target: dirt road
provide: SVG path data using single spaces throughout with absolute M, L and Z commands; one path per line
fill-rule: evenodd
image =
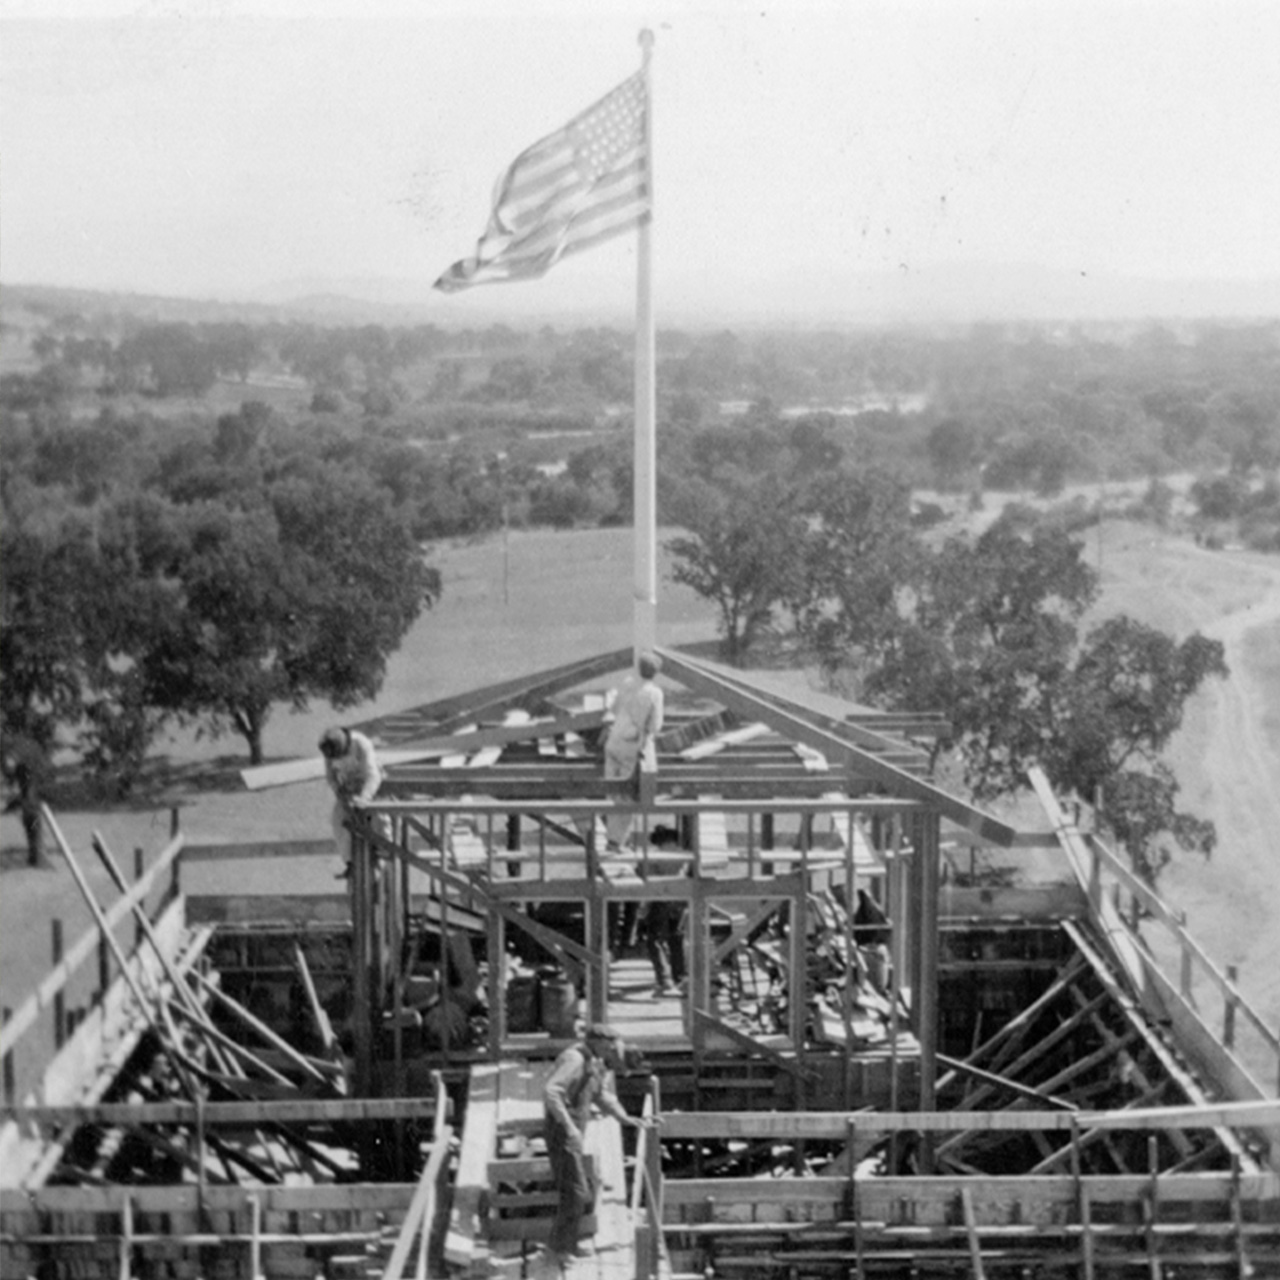
M 1272 1027 L 1280 1027 L 1280 558 L 1241 552 L 1214 552 L 1134 526 L 1109 527 L 1102 545 L 1104 592 L 1097 614 L 1124 612 L 1183 637 L 1195 629 L 1224 643 L 1230 676 L 1212 682 L 1196 696 L 1168 758 L 1182 785 L 1185 808 L 1216 823 L 1219 845 L 1208 861 L 1180 852 L 1162 877 L 1161 889 L 1166 898 L 1187 912 L 1190 931 L 1219 965 L 1238 965 L 1242 990 Z

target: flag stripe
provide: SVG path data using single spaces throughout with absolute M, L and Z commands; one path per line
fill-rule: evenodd
M 480 283 L 535 278 L 544 274 L 565 254 L 591 248 L 646 221 L 650 215 L 649 150 L 646 128 L 647 85 L 643 73 L 635 74 L 554 133 L 539 140 L 519 154 L 497 181 L 489 222 L 472 256 L 454 263 L 436 282 L 436 287 L 449 292 Z

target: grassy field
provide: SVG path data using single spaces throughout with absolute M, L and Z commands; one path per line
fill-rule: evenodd
M 1096 617 L 1123 611 L 1178 634 L 1199 628 L 1224 640 L 1232 677 L 1198 694 L 1171 755 L 1190 809 L 1217 822 L 1221 844 L 1209 863 L 1185 854 L 1165 873 L 1165 892 L 1189 913 L 1191 929 L 1219 963 L 1240 965 L 1242 988 L 1274 1026 L 1280 1022 L 1280 882 L 1273 849 L 1280 820 L 1280 560 L 1241 553 L 1212 553 L 1144 526 L 1109 523 L 1090 545 L 1103 571 L 1104 592 Z M 629 530 L 593 530 L 570 533 L 529 532 L 437 549 L 446 589 L 439 607 L 421 619 L 392 661 L 379 699 L 343 715 L 344 720 L 362 719 L 625 645 L 631 633 L 631 539 Z M 237 769 L 245 763 L 242 742 L 176 735 L 161 745 L 167 783 L 138 808 L 108 811 L 62 806 L 57 810 L 65 832 L 87 869 L 91 832 L 99 830 L 123 862 L 136 846 L 156 851 L 167 838 L 170 804 L 179 805 L 183 830 L 192 841 L 319 838 L 328 834 L 329 797 L 321 782 L 250 795 L 239 788 Z M 36 871 L 24 867 L 17 822 L 8 814 L 0 823 L 4 873 L 0 880 L 0 1000 L 15 1006 L 49 964 L 51 918 L 60 916 L 68 944 L 91 922 L 61 858 Z M 704 602 L 670 584 L 665 573 L 660 587 L 659 639 L 668 645 L 713 639 L 715 620 Z M 313 753 L 316 738 L 334 714 L 319 704 L 303 715 L 278 712 L 266 731 L 268 756 L 278 759 Z M 114 896 L 95 869 L 96 891 L 103 902 Z

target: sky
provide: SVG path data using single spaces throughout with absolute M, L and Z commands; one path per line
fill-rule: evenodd
M 653 29 L 654 279 L 658 296 L 779 297 L 869 274 L 1018 264 L 1083 275 L 1252 280 L 1280 275 L 1280 5 L 1270 0 L 1165 0 L 1161 3 L 953 0 L 626 3 L 621 0 L 417 0 L 413 5 L 365 0 L 146 0 L 0 0 L 0 281 L 244 300 L 376 284 L 394 296 L 428 297 L 431 280 L 472 249 L 486 219 L 495 178 L 522 148 L 562 124 L 640 66 L 639 30 Z M 438 302 L 460 315 L 509 297 L 554 305 L 635 293 L 632 237 L 560 264 L 542 282 L 480 287 Z

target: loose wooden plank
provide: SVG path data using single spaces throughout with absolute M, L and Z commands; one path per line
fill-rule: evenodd
M 690 760 L 699 760 L 723 751 L 728 747 L 742 744 L 767 735 L 773 732 L 764 722 L 755 721 L 747 725 L 718 734 L 714 737 L 697 743 L 679 752 L 680 758 Z
M 516 742 L 597 728 L 603 723 L 603 711 L 590 711 L 562 717 L 534 719 L 526 711 L 509 711 L 503 724 L 430 738 L 416 744 L 378 751 L 379 764 L 388 768 L 455 755 L 463 756 Z M 241 778 L 246 788 L 253 791 L 320 779 L 326 775 L 324 757 L 316 756 L 241 770 Z
M 445 1258 L 451 1265 L 466 1266 L 471 1262 L 482 1225 L 488 1195 L 488 1167 L 494 1151 L 498 1129 L 498 1108 L 500 1064 L 482 1064 L 471 1067 L 468 1096 L 460 1153 L 445 1244 Z
M 846 1135 L 849 1122 L 855 1123 L 859 1133 L 928 1132 L 994 1132 L 1047 1131 L 1070 1132 L 1072 1128 L 1153 1131 L 1178 1128 L 1265 1127 L 1280 1124 L 1280 1098 L 1251 1102 L 1074 1112 L 1017 1110 L 965 1112 L 815 1112 L 765 1113 L 734 1111 L 714 1112 L 668 1112 L 663 1115 L 662 1134 L 664 1138 L 767 1138 L 786 1137 L 839 1140 Z
M 444 1162 L 447 1157 L 452 1133 L 446 1124 L 437 1135 L 401 1227 L 390 1258 L 383 1272 L 383 1280 L 400 1280 L 414 1239 L 418 1233 L 430 1233 L 438 1184 Z
M 434 1100 L 416 1095 L 411 1097 L 391 1097 L 358 1099 L 299 1098 L 265 1101 L 209 1101 L 200 1106 L 187 1102 L 117 1103 L 74 1105 L 23 1105 L 0 1109 L 0 1118 L 53 1126 L 99 1125 L 109 1127 L 132 1125 L 173 1125 L 193 1128 L 200 1121 L 207 1127 L 253 1127 L 268 1123 L 347 1123 L 388 1120 L 425 1120 L 436 1114 Z

